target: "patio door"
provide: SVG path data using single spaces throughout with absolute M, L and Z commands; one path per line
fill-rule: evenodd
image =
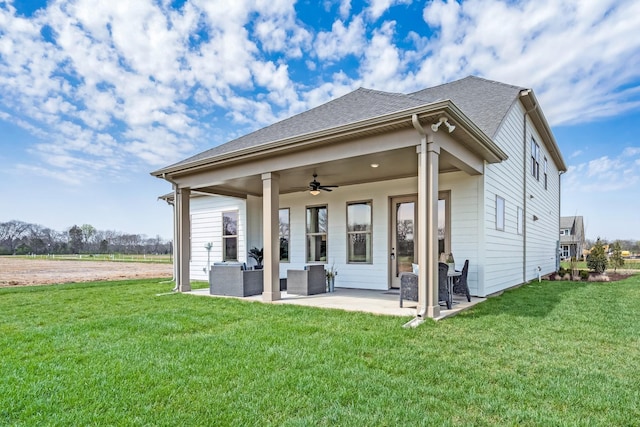
M 417 243 L 416 239 L 417 225 L 417 196 L 412 196 L 392 197 L 390 209 L 391 213 L 390 254 L 390 270 L 391 274 L 390 287 L 395 288 L 400 288 L 400 281 L 399 277 L 402 272 L 412 272 L 412 264 L 417 258 Z
M 404 272 L 411 272 L 413 263 L 417 261 L 419 246 L 416 238 L 418 226 L 417 220 L 417 195 L 392 197 L 390 205 L 391 228 L 390 237 L 390 288 L 400 288 L 400 274 Z M 439 253 L 447 253 L 451 251 L 450 240 L 450 191 L 439 192 L 438 209 L 438 247 Z

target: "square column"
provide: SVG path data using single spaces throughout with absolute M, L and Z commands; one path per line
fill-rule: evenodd
M 176 287 L 179 292 L 186 292 L 191 291 L 190 280 L 190 264 L 191 242 L 190 235 L 191 231 L 190 220 L 190 189 L 186 188 L 176 188 L 175 193 L 176 212 L 175 225 L 176 230 L 175 234 L 177 238 L 174 247 L 174 261 L 176 264 Z
M 418 262 L 421 273 L 418 277 L 418 315 L 434 318 L 440 316 L 438 277 L 438 236 L 437 232 L 438 222 L 438 175 L 440 146 L 433 141 L 433 136 L 429 134 L 422 137 L 421 145 L 417 148 L 418 158 Z
M 263 236 L 264 252 L 263 301 L 269 302 L 279 300 L 281 296 L 279 274 L 279 251 L 280 247 L 279 242 L 279 175 L 275 173 L 262 173 L 263 187 Z

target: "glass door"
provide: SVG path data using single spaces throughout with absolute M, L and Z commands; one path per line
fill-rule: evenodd
M 391 271 L 391 288 L 399 288 L 400 284 L 399 276 L 403 272 L 411 272 L 413 264 L 417 258 L 417 244 L 416 239 L 417 225 L 416 221 L 417 213 L 417 196 L 393 197 L 391 203 L 391 210 L 392 224 L 390 261 Z

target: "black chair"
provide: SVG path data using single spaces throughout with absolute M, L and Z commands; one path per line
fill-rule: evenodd
M 439 263 L 439 273 L 438 277 L 439 295 L 439 303 L 445 302 L 447 309 L 451 309 L 452 305 L 451 299 L 451 295 L 449 294 L 448 279 L 448 272 L 449 266 L 444 263 Z
M 465 262 L 462 270 L 462 274 L 454 279 L 453 292 L 456 294 L 462 294 L 466 295 L 468 302 L 470 302 L 470 293 L 467 281 L 468 270 L 469 264 L 469 260 L 465 260 Z

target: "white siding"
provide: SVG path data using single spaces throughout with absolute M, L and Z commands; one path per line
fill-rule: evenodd
M 470 176 L 462 172 L 457 172 L 439 175 L 439 191 L 450 191 L 451 204 L 450 208 L 451 216 L 451 251 L 454 257 L 458 270 L 462 268 L 465 260 L 469 260 L 468 282 L 471 294 L 475 295 L 479 293 L 478 273 L 481 251 L 479 246 L 480 240 L 480 214 L 478 208 L 478 193 L 482 178 L 478 176 Z
M 334 264 L 338 272 L 336 287 L 371 289 L 389 289 L 389 200 L 391 196 L 417 193 L 417 179 L 403 179 L 382 182 L 341 187 L 331 193 L 323 192 L 317 196 L 312 196 L 307 192 L 284 195 L 280 197 L 280 208 L 290 208 L 291 263 L 280 263 L 280 277 L 286 277 L 286 269 L 301 269 L 306 265 L 305 238 L 305 217 L 306 207 L 326 204 L 328 208 L 328 253 L 327 268 Z M 346 202 L 372 200 L 373 238 L 372 264 L 347 264 Z
M 525 282 L 537 277 L 539 265 L 543 274 L 551 272 L 555 269 L 555 252 L 559 222 L 559 186 L 558 171 L 541 139 L 527 116 L 527 134 L 523 141 L 524 123 L 524 110 L 520 103 L 516 103 L 505 120 L 495 139 L 496 143 L 507 153 L 510 158 L 502 163 L 487 165 L 484 178 L 485 240 L 484 265 L 484 277 L 480 277 L 479 282 L 485 286 L 479 290 L 481 295 L 488 295 Z M 532 134 L 540 146 L 542 152 L 540 182 L 533 177 L 530 170 L 531 142 Z M 495 201 L 497 195 L 505 199 L 505 231 L 496 230 Z M 549 187 L 544 189 L 542 161 L 545 156 L 548 160 Z M 518 234 L 517 224 L 518 208 L 524 209 L 524 234 Z M 533 215 L 540 219 L 534 222 Z
M 207 263 L 207 253 L 205 246 L 209 241 L 213 244 L 210 254 L 210 263 L 222 261 L 222 212 L 231 211 L 238 211 L 238 253 L 239 261 L 246 262 L 246 228 L 247 223 L 245 201 L 241 199 L 211 196 L 213 197 L 198 197 L 192 198 L 190 203 L 191 219 L 191 243 L 192 249 L 191 253 L 190 272 L 191 280 L 208 281 L 205 271 Z

